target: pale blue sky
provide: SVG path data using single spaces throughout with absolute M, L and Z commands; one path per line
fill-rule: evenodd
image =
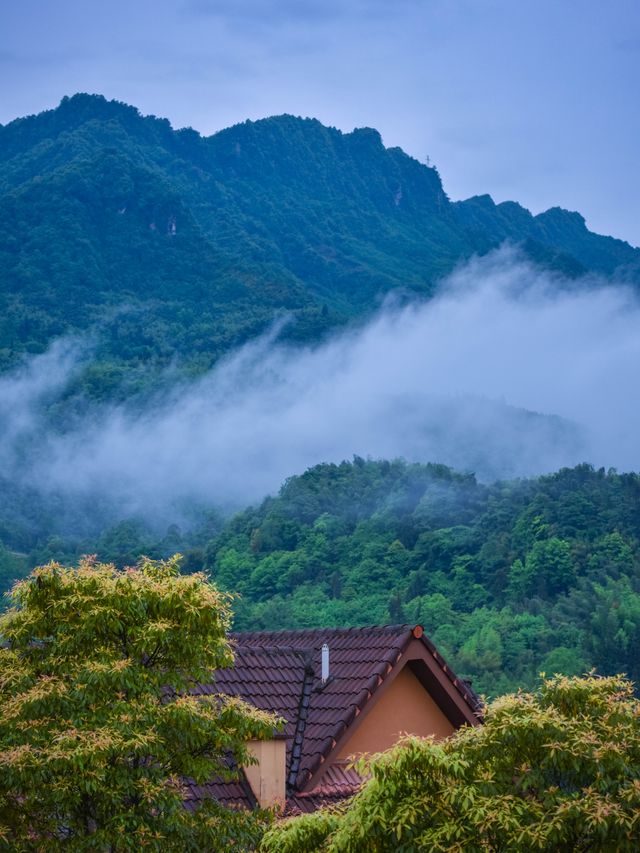
M 81 91 L 97 92 L 138 106 L 142 111 L 169 118 L 176 127 L 189 125 L 206 134 L 245 119 L 286 112 L 314 117 L 345 130 L 365 125 L 379 129 L 387 145 L 399 145 L 422 161 L 429 155 L 440 171 L 448 194 L 455 199 L 489 191 L 497 201 L 514 198 L 537 213 L 555 204 L 582 212 L 591 228 L 640 244 L 640 169 L 637 163 L 640 131 L 640 0 L 461 0 L 118 0 L 0 0 L 0 123 L 56 105 L 63 95 Z

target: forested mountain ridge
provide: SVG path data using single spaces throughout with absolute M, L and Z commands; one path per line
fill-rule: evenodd
M 472 475 L 457 473 L 444 466 L 409 464 L 399 461 L 367 461 L 357 458 L 351 463 L 320 465 L 286 482 L 278 495 L 236 516 L 207 545 L 206 565 L 217 583 L 242 595 L 236 606 L 238 628 L 274 628 L 420 622 L 460 675 L 472 678 L 477 689 L 492 695 L 535 684 L 540 671 L 580 674 L 594 666 L 601 675 L 625 671 L 639 682 L 640 606 L 640 477 L 583 465 L 547 476 L 482 485 Z
M 23 352 L 39 352 L 58 336 L 95 327 L 100 342 L 93 367 L 84 374 L 82 391 L 95 398 L 135 390 L 166 364 L 176 362 L 190 372 L 204 371 L 224 352 L 261 331 L 279 312 L 290 312 L 296 319 L 284 334 L 304 341 L 373 310 L 382 294 L 398 289 L 429 296 L 439 278 L 472 253 L 488 251 L 506 239 L 520 243 L 534 260 L 573 275 L 589 270 L 611 274 L 615 269 L 635 281 L 640 273 L 640 251 L 619 240 L 590 233 L 579 215 L 555 208 L 535 217 L 514 202 L 495 205 L 487 195 L 451 204 L 435 168 L 423 165 L 397 148 L 386 149 L 377 131 L 365 128 L 344 134 L 315 120 L 283 116 L 240 124 L 206 138 L 190 129 L 174 131 L 167 120 L 142 116 L 135 108 L 90 94 L 65 98 L 58 108 L 0 126 L 0 357 L 0 370 L 14 363 Z
M 236 604 L 238 627 L 291 627 L 420 621 L 460 673 L 491 694 L 534 683 L 540 670 L 626 672 L 639 681 L 637 650 L 640 638 L 640 478 L 581 466 L 546 477 L 485 483 L 443 466 L 367 460 L 319 465 L 287 481 L 279 495 L 228 519 L 213 497 L 178 501 L 163 518 L 131 518 L 108 456 L 87 498 L 70 499 L 65 485 L 79 476 L 85 437 L 114 412 L 146 412 L 150 424 L 164 398 L 178 407 L 180 380 L 205 372 L 226 352 L 261 332 L 283 311 L 294 317 L 283 333 L 291 340 L 314 341 L 332 329 L 367 317 L 387 292 L 398 291 L 428 298 L 457 262 L 511 240 L 538 264 L 574 278 L 590 271 L 638 285 L 640 279 L 640 251 L 621 241 L 589 233 L 580 215 L 555 208 L 535 217 L 514 202 L 496 205 L 487 195 L 451 203 L 435 170 L 384 144 L 371 128 L 345 134 L 312 120 L 283 116 L 238 125 L 206 138 L 97 95 L 66 98 L 57 109 L 0 127 L 0 373 L 71 333 L 90 339 L 89 354 L 68 356 L 75 370 L 56 387 L 56 358 L 36 367 L 33 396 L 25 398 L 22 368 L 6 374 L 5 413 L 15 429 L 4 434 L 0 510 L 0 590 L 34 566 L 54 559 L 69 565 L 88 552 L 123 566 L 145 554 L 157 558 L 184 551 L 184 571 L 207 569 L 218 584 L 241 595 Z M 480 401 L 461 425 L 446 401 L 436 408 L 435 428 L 462 446 L 458 467 L 477 472 L 484 428 L 495 429 L 501 457 L 580 441 L 580 425 L 521 410 L 511 431 L 496 430 L 495 406 Z M 71 431 L 69 463 L 48 481 L 27 463 L 57 446 L 47 437 Z M 125 441 L 104 444 L 127 463 Z M 72 431 L 89 409 L 88 430 Z M 170 497 L 175 486 L 167 475 L 161 486 Z M 179 441 L 171 452 L 185 465 Z M 425 451 L 410 458 L 442 459 Z M 253 449 L 252 465 L 266 460 Z
M 442 465 L 356 459 L 350 462 L 318 465 L 286 481 L 278 494 L 227 519 L 214 511 L 203 513 L 200 524 L 182 531 L 174 524 L 161 534 L 136 519 L 123 520 L 91 537 L 55 535 L 34 544 L 15 542 L 0 520 L 0 536 L 10 548 L 33 549 L 21 555 L 0 546 L 0 590 L 34 566 L 54 559 L 71 566 L 86 552 L 121 566 L 134 564 L 143 554 L 160 559 L 182 551 L 184 572 L 206 569 L 217 585 L 240 594 L 234 602 L 237 629 L 276 629 L 414 622 L 422 624 L 459 675 L 472 679 L 477 690 L 493 695 L 536 684 L 540 672 L 580 674 L 594 667 L 601 674 L 625 672 L 640 683 L 640 476 L 579 465 L 542 477 L 485 484 Z

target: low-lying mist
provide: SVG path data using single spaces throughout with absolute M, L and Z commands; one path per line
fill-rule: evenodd
M 321 461 L 339 461 L 354 455 L 440 462 L 475 473 L 483 480 L 541 473 L 583 461 L 626 469 L 640 468 L 638 378 L 640 371 L 640 303 L 630 290 L 595 280 L 570 282 L 530 266 L 514 249 L 507 248 L 470 262 L 447 278 L 432 301 L 403 304 L 388 301 L 365 327 L 341 333 L 321 345 L 302 349 L 277 343 L 277 329 L 237 351 L 196 381 L 175 383 L 168 394 L 145 405 L 110 405 L 81 418 L 51 417 L 51 406 L 62 397 L 75 369 L 89 357 L 79 342 L 61 341 L 0 381 L 1 474 L 17 482 L 76 500 L 101 495 L 116 503 L 120 515 L 136 514 L 167 519 L 185 502 L 238 506 L 276 491 L 285 478 Z

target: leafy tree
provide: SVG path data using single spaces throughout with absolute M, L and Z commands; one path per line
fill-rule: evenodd
M 558 646 L 550 651 L 543 660 L 542 665 L 544 672 L 555 673 L 562 673 L 566 675 L 579 675 L 585 672 L 588 668 L 585 658 L 583 657 L 581 649 L 574 647 Z
M 183 779 L 202 783 L 216 776 L 233 777 L 235 767 L 250 762 L 246 741 L 271 736 L 275 720 L 236 700 L 188 694 L 197 681 L 210 678 L 211 669 L 231 665 L 234 657 L 225 636 L 230 620 L 230 597 L 214 588 L 203 575 L 180 576 L 176 557 L 162 563 L 143 559 L 137 568 L 122 570 L 86 558 L 75 570 L 52 564 L 35 570 L 28 579 L 17 584 L 11 594 L 13 607 L 0 618 L 0 750 L 0 848 L 15 851 L 49 851 L 218 850 L 229 844 L 238 850 L 250 848 L 257 838 L 258 817 L 226 810 L 210 799 L 193 813 L 183 805 Z
M 262 853 L 376 853 L 510 851 L 601 851 L 636 851 L 640 845 L 640 703 L 633 696 L 633 684 L 621 676 L 605 678 L 590 677 L 578 678 L 556 677 L 545 681 L 535 694 L 519 693 L 496 700 L 488 707 L 483 727 L 464 728 L 442 743 L 412 737 L 367 763 L 371 778 L 348 805 L 283 822 L 268 831 L 261 845 Z
M 508 574 L 508 581 L 506 591 L 506 596 L 508 601 L 516 604 L 524 602 L 528 597 L 532 580 L 530 572 L 521 559 L 516 559 L 510 568 Z
M 589 644 L 599 659 L 609 668 L 616 666 L 624 669 L 634 678 L 640 677 L 640 662 L 638 658 L 638 652 L 640 648 L 640 594 L 632 589 L 628 577 L 616 581 L 610 580 L 606 586 L 595 585 L 595 605 L 591 613 L 591 625 L 592 629 L 589 633 Z
M 466 641 L 460 651 L 460 659 L 464 666 L 473 672 L 479 669 L 486 670 L 495 675 L 501 670 L 503 663 L 502 641 L 500 635 L 493 625 L 488 621 Z
M 566 541 L 553 536 L 548 540 L 536 542 L 527 556 L 525 564 L 525 570 L 528 583 L 528 592 L 543 597 L 549 597 L 560 592 L 565 592 L 571 585 L 575 578 L 575 568 L 572 557 L 570 544 Z

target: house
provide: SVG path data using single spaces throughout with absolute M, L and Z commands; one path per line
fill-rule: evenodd
M 224 804 L 248 807 L 280 805 L 289 813 L 310 812 L 322 805 L 353 795 L 363 781 L 350 764 L 354 756 L 378 752 L 393 745 L 403 733 L 445 738 L 462 725 L 478 725 L 481 720 L 482 703 L 467 682 L 457 678 L 419 626 L 399 625 L 378 627 L 235 633 L 231 637 L 236 653 L 235 667 L 217 671 L 209 684 L 199 685 L 195 692 L 202 695 L 221 692 L 241 698 L 286 720 L 283 732 L 270 741 L 251 744 L 258 763 L 245 769 L 240 781 L 232 783 L 215 780 L 205 786 L 189 786 L 187 804 L 195 805 L 204 795 L 212 795 Z

